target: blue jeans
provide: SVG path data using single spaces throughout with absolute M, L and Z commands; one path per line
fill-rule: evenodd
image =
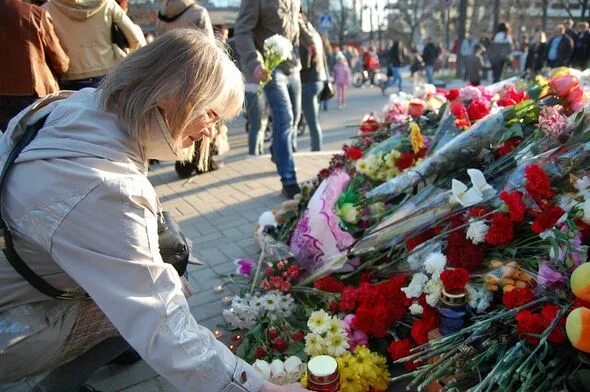
M 259 94 L 252 92 L 247 92 L 245 93 L 248 124 L 248 149 L 250 155 L 259 155 L 263 154 L 264 146 L 264 135 L 268 121 L 268 113 L 265 95 L 263 91 Z
M 297 183 L 295 164 L 293 158 L 292 150 L 295 142 L 294 135 L 294 121 L 299 119 L 300 115 L 301 101 L 301 84 L 298 71 L 286 76 L 280 69 L 276 69 L 273 73 L 272 78 L 265 87 L 265 91 L 271 112 L 273 127 L 273 135 L 272 148 L 277 169 L 281 179 L 283 186 Z
M 385 84 L 383 88 L 384 90 L 388 88 L 389 87 L 393 86 L 397 83 L 399 91 L 403 90 L 402 89 L 402 84 L 401 71 L 400 67 L 395 67 L 391 66 L 390 68 L 392 75 L 392 76 Z
M 427 78 L 427 82 L 430 84 L 434 84 L 434 65 L 426 65 L 425 68 Z
M 322 144 L 322 131 L 319 122 L 319 111 L 320 107 L 319 102 L 319 96 L 324 86 L 324 81 L 318 81 L 316 82 L 302 83 L 302 107 L 304 116 L 310 131 L 311 143 L 311 151 L 320 151 Z

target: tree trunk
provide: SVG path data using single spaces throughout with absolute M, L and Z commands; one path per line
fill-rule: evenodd
M 586 21 L 586 13 L 588 9 L 588 4 L 589 0 L 582 0 L 580 1 L 581 5 L 581 11 L 580 20 L 581 22 Z
M 493 15 L 493 22 L 492 31 L 495 32 L 498 25 L 499 25 L 500 21 L 500 0 L 494 0 Z
M 466 34 L 466 26 L 467 12 L 468 0 L 460 0 L 459 6 L 458 29 L 458 40 L 460 46 Z M 463 60 L 459 52 L 457 57 L 456 78 L 463 78 Z
M 542 3 L 542 30 L 545 31 L 547 30 L 547 16 L 549 4 L 548 5 L 549 1 L 547 0 L 543 0 Z
M 474 0 L 472 6 L 472 12 L 470 18 L 470 27 L 468 31 L 469 31 L 472 37 L 476 37 L 480 35 L 481 31 L 481 28 L 479 24 L 480 12 L 480 0 Z

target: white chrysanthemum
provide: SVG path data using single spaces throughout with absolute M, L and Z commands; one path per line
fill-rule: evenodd
M 350 346 L 345 336 L 341 334 L 334 334 L 328 333 L 324 340 L 326 348 L 327 353 L 335 357 L 338 357 L 344 354 Z
M 423 310 L 423 306 L 418 303 L 413 303 L 409 308 L 411 314 L 415 315 L 419 315 L 423 314 L 424 308 Z
M 490 306 L 493 299 L 493 294 L 489 291 L 482 288 L 480 289 L 473 288 L 471 285 L 467 285 L 466 288 L 468 295 L 469 302 L 469 306 L 473 309 L 478 313 L 480 313 L 484 311 Z
M 328 323 L 328 327 L 326 331 L 329 334 L 346 334 L 344 321 L 341 320 L 336 317 L 332 317 Z
M 401 289 L 405 294 L 407 298 L 416 298 L 420 296 L 424 290 L 424 286 L 429 279 L 428 276 L 422 273 L 417 273 L 413 275 L 412 280 L 408 286 Z
M 447 263 L 447 259 L 445 255 L 439 252 L 434 252 L 428 255 L 424 263 L 425 271 L 433 277 L 438 278 L 444 269 Z
M 470 240 L 473 244 L 477 245 L 477 244 L 485 242 L 485 238 L 489 230 L 489 226 L 483 221 L 479 220 L 472 220 L 470 223 L 466 233 L 466 238 Z
M 426 296 L 426 301 L 429 305 L 433 307 L 437 305 L 440 299 L 443 287 L 442 283 L 439 278 L 434 279 L 434 278 L 427 282 L 425 286 L 424 291 L 427 295 Z
M 325 346 L 324 339 L 319 335 L 312 333 L 308 333 L 305 337 L 305 342 L 306 342 L 304 350 L 307 354 L 311 356 L 315 356 L 324 354 L 325 350 Z
M 315 311 L 311 314 L 308 320 L 307 325 L 309 327 L 310 331 L 316 334 L 321 334 L 325 333 L 328 329 L 330 325 L 331 317 L 325 311 L 321 309 L 322 310 Z
M 280 35 L 276 34 L 264 40 L 264 52 L 271 51 L 273 52 L 283 60 L 290 58 L 293 51 L 293 47 L 290 41 L 286 38 Z
M 279 309 L 280 307 L 280 299 L 277 294 L 273 293 L 267 293 L 261 298 L 263 310 L 264 309 L 267 311 L 274 311 Z
M 590 199 L 586 199 L 588 200 L 585 200 L 581 207 L 583 211 L 583 217 L 582 219 L 584 223 L 589 224 L 590 224 Z

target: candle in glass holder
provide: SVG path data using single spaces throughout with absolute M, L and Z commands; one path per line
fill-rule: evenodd
M 340 378 L 337 366 L 337 363 L 335 359 L 326 355 L 322 355 L 311 358 L 308 363 L 308 381 L 307 390 L 319 392 L 339 392 L 339 384 Z

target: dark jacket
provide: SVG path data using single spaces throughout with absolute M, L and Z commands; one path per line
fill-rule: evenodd
M 440 49 L 433 43 L 427 43 L 423 50 L 423 54 L 422 57 L 425 64 L 425 65 L 430 66 L 435 65 L 436 61 L 438 58 L 440 54 Z
M 0 95 L 25 96 L 43 96 L 59 90 L 57 78 L 67 71 L 69 64 L 69 58 L 65 53 L 56 35 L 50 15 L 45 9 L 17 0 L 1 0 L 0 5 L 0 56 Z
M 572 40 L 567 34 L 561 35 L 561 41 L 559 44 L 557 52 L 557 59 L 550 61 L 549 65 L 553 67 L 564 66 L 568 65 L 572 55 L 574 49 L 574 45 Z M 553 37 L 548 43 L 548 54 L 553 43 L 552 42 L 558 37 Z
M 539 72 L 543 67 L 546 61 L 547 57 L 547 43 L 537 43 L 537 42 L 530 45 L 529 46 L 525 65 L 525 69 L 530 70 L 534 72 Z
M 325 54 L 321 37 L 310 22 L 306 22 L 302 20 L 300 22 L 300 27 L 306 29 L 311 34 L 312 38 L 311 42 L 307 42 L 301 41 L 299 49 L 301 63 L 302 67 L 300 72 L 301 82 L 304 83 L 309 83 L 327 80 L 327 73 L 325 67 L 326 63 Z M 315 47 L 315 53 L 310 53 L 308 49 L 311 44 Z
M 578 33 L 576 37 L 574 47 L 574 51 L 572 57 L 572 65 L 576 66 L 585 67 L 590 59 L 590 31 L 587 31 L 583 33 Z
M 387 52 L 387 59 L 388 65 L 395 67 L 401 67 L 404 63 L 405 59 L 403 53 L 403 48 L 399 42 L 394 42 Z
M 479 53 L 475 53 L 465 59 L 465 70 L 467 75 L 467 79 L 473 84 L 479 84 L 481 81 L 481 75 L 482 71 L 485 66 L 485 62 L 482 55 Z

